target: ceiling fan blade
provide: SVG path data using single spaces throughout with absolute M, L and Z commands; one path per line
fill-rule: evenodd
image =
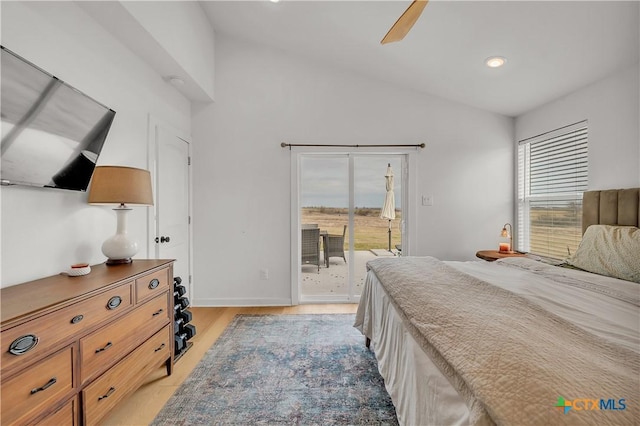
M 427 4 L 429 0 L 414 0 L 391 28 L 381 41 L 381 44 L 385 44 L 402 40 L 407 34 L 420 16 Z

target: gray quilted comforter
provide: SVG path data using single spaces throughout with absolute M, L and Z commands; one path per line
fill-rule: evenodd
M 369 262 L 368 266 L 377 276 L 409 331 L 464 399 L 471 412 L 471 422 L 475 424 L 515 424 L 519 425 L 564 424 L 638 424 L 640 412 L 640 362 L 635 352 L 600 338 L 545 310 L 538 305 L 510 292 L 458 271 L 434 258 L 405 257 L 401 258 L 381 258 Z M 626 399 L 626 410 L 592 410 L 588 413 L 574 412 L 570 415 L 559 415 L 556 404 L 560 395 L 567 400 L 582 399 Z M 594 404 L 581 403 L 589 408 Z

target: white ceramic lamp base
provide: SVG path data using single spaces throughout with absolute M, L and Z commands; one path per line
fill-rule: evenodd
M 127 214 L 131 209 L 123 205 L 112 210 L 116 211 L 117 219 L 117 233 L 105 241 L 102 246 L 102 252 L 108 259 L 106 263 L 108 265 L 124 264 L 132 262 L 132 258 L 138 251 L 138 247 L 137 243 L 129 238 L 126 229 Z

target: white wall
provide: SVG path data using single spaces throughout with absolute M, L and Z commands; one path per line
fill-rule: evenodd
M 193 110 L 194 250 L 195 305 L 272 304 L 290 302 L 290 152 L 280 147 L 280 142 L 300 143 L 373 144 L 426 142 L 427 148 L 416 154 L 417 197 L 425 193 L 434 196 L 434 207 L 417 207 L 413 237 L 417 242 L 415 255 L 433 255 L 443 259 L 473 259 L 477 250 L 497 247 L 502 224 L 512 220 L 513 186 L 513 120 L 434 97 L 396 89 L 385 84 L 296 58 L 276 50 L 225 38 L 218 35 L 216 39 L 216 104 Z M 269 268 L 270 280 L 260 280 L 259 272 L 263 268 Z
M 623 70 L 593 84 L 516 118 L 516 139 L 520 140 L 584 120 L 588 120 L 589 178 L 589 189 L 606 189 L 636 187 L 640 186 L 640 69 L 636 66 Z
M 143 62 L 107 32 L 73 2 L 1 2 L 1 41 L 3 45 L 115 110 L 116 116 L 97 164 L 113 164 L 147 168 L 147 131 L 149 113 L 188 134 L 190 130 L 190 103 Z M 86 193 L 46 189 L 18 187 L 1 187 L 1 193 L 2 287 L 58 273 L 76 262 L 100 263 L 105 259 L 100 250 L 101 243 L 115 231 L 115 214 L 107 207 L 88 206 Z M 139 241 L 142 247 L 137 257 L 147 257 L 147 231 L 146 207 L 140 207 L 131 212 L 129 223 L 130 234 Z
M 211 71 L 214 67 L 214 45 L 215 35 L 212 27 L 204 11 L 198 2 L 190 1 L 122 1 L 121 5 L 137 19 L 138 23 L 144 27 L 151 35 L 202 89 L 210 98 L 214 99 L 214 77 Z

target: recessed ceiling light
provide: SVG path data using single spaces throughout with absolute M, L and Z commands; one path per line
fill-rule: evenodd
M 273 3 L 277 3 L 281 0 L 269 0 Z
M 503 66 L 506 62 L 506 58 L 498 56 L 494 56 L 486 59 L 485 62 L 486 65 L 491 68 L 497 68 Z

